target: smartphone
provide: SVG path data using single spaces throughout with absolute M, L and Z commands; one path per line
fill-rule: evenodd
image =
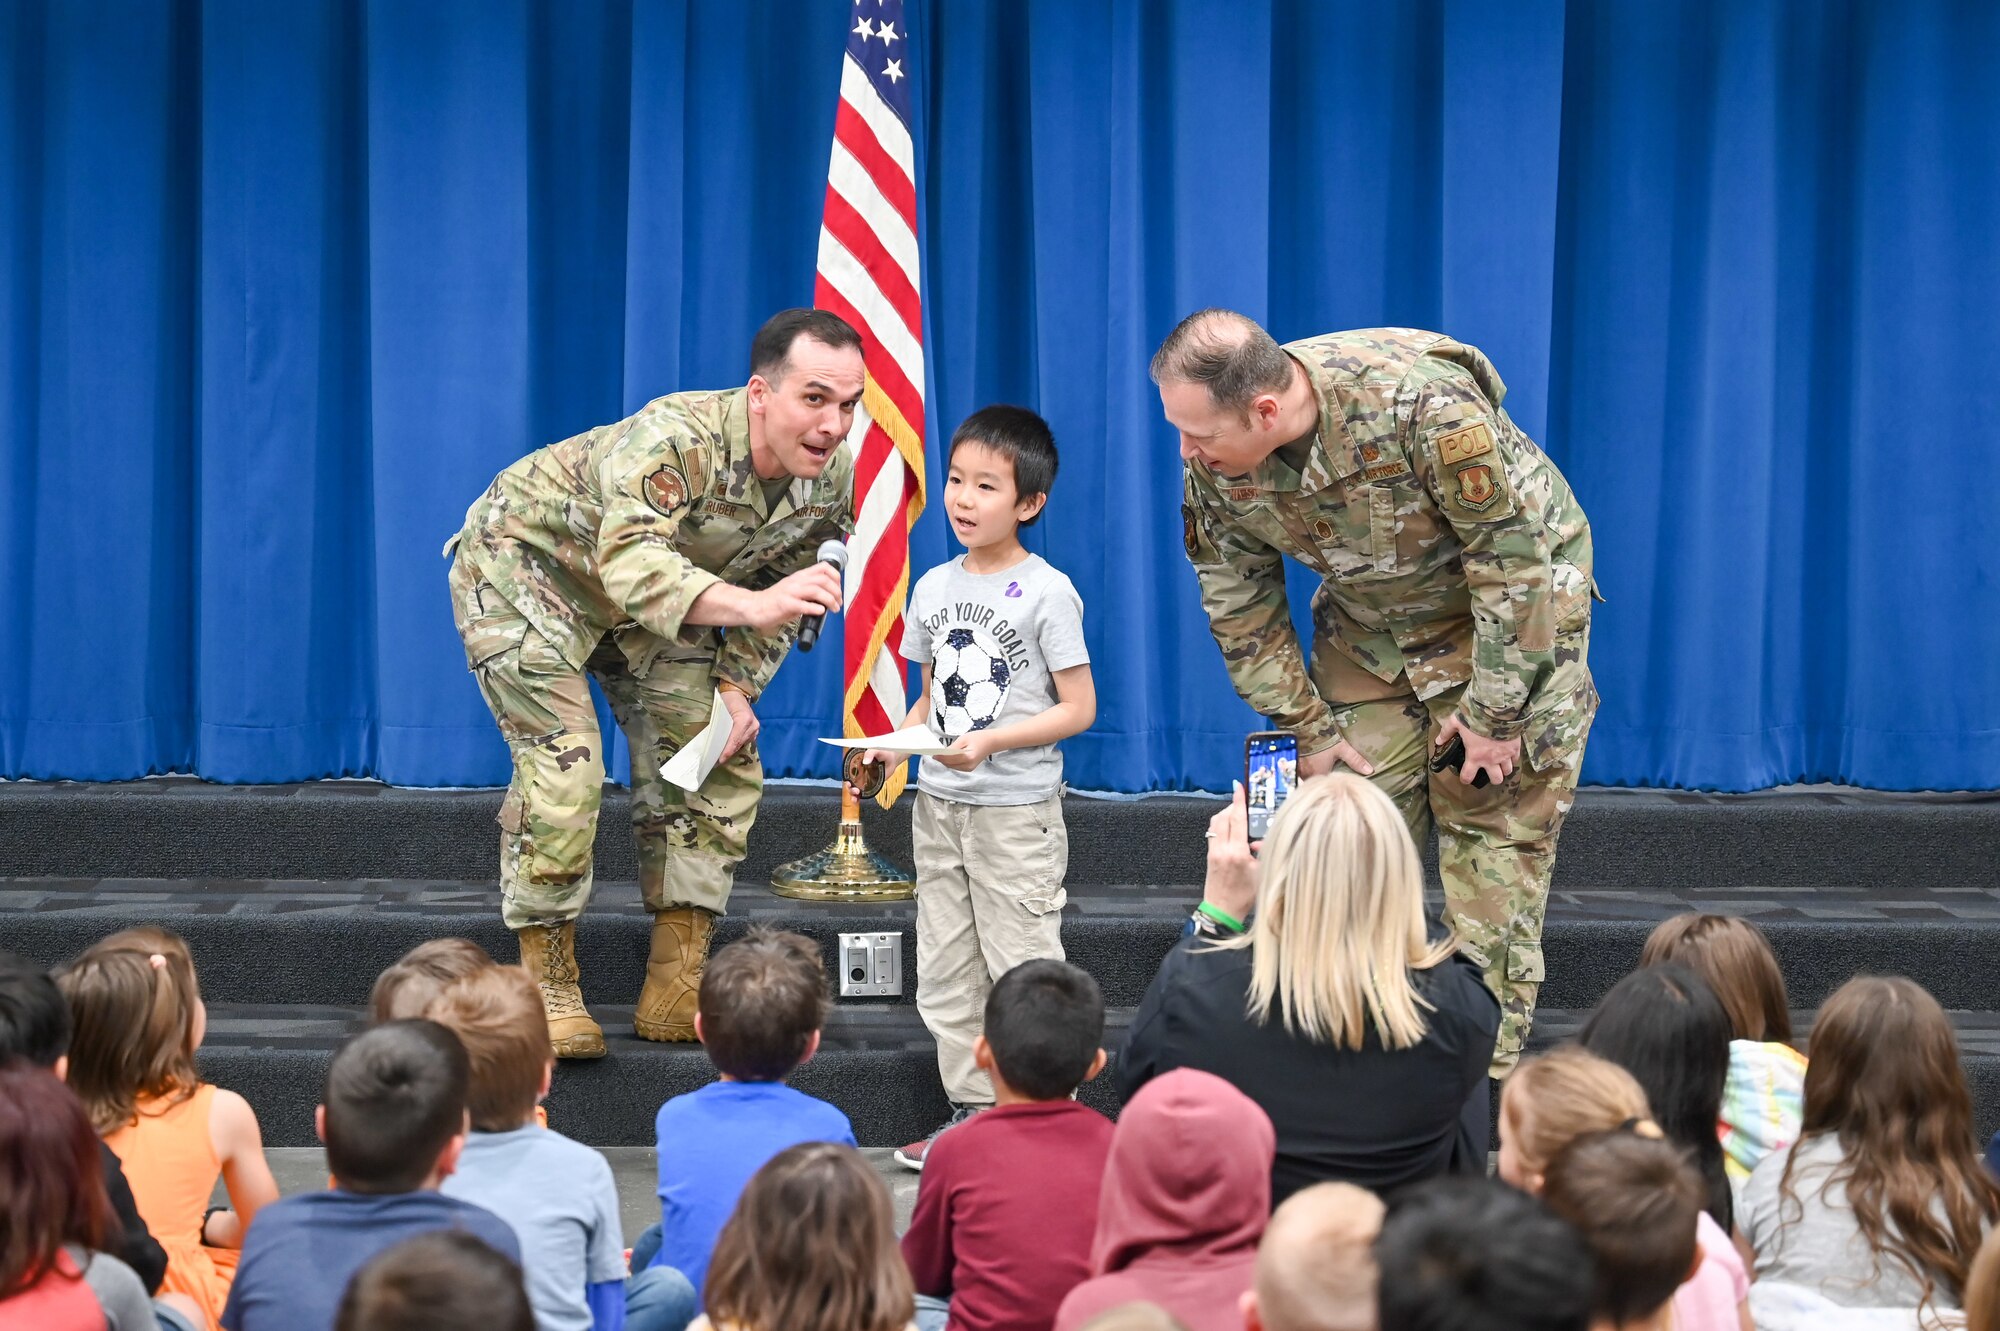
M 1288 732 L 1268 731 L 1249 734 L 1245 743 L 1245 786 L 1247 805 L 1248 838 L 1253 842 L 1267 836 L 1271 819 L 1289 796 L 1297 782 L 1298 754 L 1296 737 Z

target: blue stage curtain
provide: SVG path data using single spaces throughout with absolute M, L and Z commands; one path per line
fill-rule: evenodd
M 2000 11 L 1972 0 L 1755 0 L 1328 3 L 1323 0 L 933 0 L 912 6 L 934 487 L 953 423 L 992 400 L 1035 405 L 1055 425 L 1064 461 L 1049 511 L 1027 538 L 1081 589 L 1101 701 L 1097 728 L 1066 745 L 1073 785 L 1124 790 L 1225 787 L 1255 719 L 1229 689 L 1180 548 L 1178 461 L 1144 365 L 1175 320 L 1202 304 L 1243 308 L 1284 338 L 1376 323 L 1434 327 L 1486 348 L 1511 384 L 1508 408 L 1563 466 L 1593 520 L 1603 590 L 1592 653 L 1603 697 L 1586 780 L 1733 789 L 1821 779 L 1895 788 L 1991 788 L 2000 764 L 2000 562 L 1979 529 L 2000 465 L 2000 85 L 1988 76 Z M 365 774 L 412 785 L 499 783 L 507 762 L 453 634 L 439 549 L 490 476 L 518 456 L 678 389 L 741 383 L 751 332 L 771 310 L 809 300 L 847 3 L 668 0 L 32 0 L 0 10 L 0 776 L 106 779 L 177 770 L 234 782 Z M 830 775 L 840 692 L 836 651 L 792 658 L 760 706 L 769 772 Z M 912 541 L 920 570 L 956 552 L 935 509 Z

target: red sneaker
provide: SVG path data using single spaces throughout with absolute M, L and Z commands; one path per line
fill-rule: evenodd
M 930 1148 L 943 1133 L 966 1122 L 984 1107 L 958 1106 L 948 1120 L 921 1140 L 896 1149 L 893 1158 L 899 1163 L 912 1170 L 921 1172 Z

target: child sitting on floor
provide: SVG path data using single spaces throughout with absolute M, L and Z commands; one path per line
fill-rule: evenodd
M 244 1097 L 202 1082 L 194 1060 L 208 1023 L 191 955 L 182 939 L 161 929 L 141 928 L 118 932 L 90 947 L 56 977 L 74 1019 L 67 1080 L 106 1143 L 119 1158 L 140 1216 L 169 1257 L 162 1292 L 184 1295 L 201 1311 L 209 1329 L 218 1325 L 247 1228 L 261 1210 L 278 1199 L 277 1185 L 265 1160 L 258 1121 Z M 208 1211 L 218 1177 L 226 1184 L 232 1210 Z
M 445 1195 L 478 1205 L 507 1218 L 521 1241 L 530 1298 L 541 1331 L 586 1331 L 621 1324 L 642 1331 L 626 1317 L 625 1264 L 617 1191 L 609 1164 L 601 1154 L 536 1124 L 534 1112 L 549 1086 L 556 1061 L 537 984 L 517 966 L 488 966 L 447 987 L 431 1005 L 427 1016 L 457 1034 L 469 1057 L 471 1132 L 454 1173 L 439 1188 Z M 640 1274 L 645 1283 L 679 1283 L 678 1312 L 647 1324 L 643 1331 L 681 1331 L 694 1312 L 692 1293 L 677 1274 L 659 1267 Z
M 662 1224 L 648 1229 L 634 1245 L 631 1262 L 634 1273 L 655 1265 L 681 1271 L 699 1297 L 715 1242 L 751 1175 L 781 1150 L 801 1142 L 827 1141 L 856 1144 L 847 1116 L 834 1107 L 785 1085 L 784 1078 L 816 1052 L 829 1003 L 824 965 L 817 945 L 799 934 L 754 929 L 745 937 L 719 950 L 709 962 L 699 990 L 696 1029 L 720 1080 L 663 1104 L 656 1121 Z
M 1730 1018 L 1732 1033 L 1719 1132 L 1729 1179 L 1738 1192 L 1763 1156 L 1791 1145 L 1799 1131 L 1807 1057 L 1791 1046 L 1792 1030 L 1786 985 L 1774 952 L 1761 930 L 1749 921 L 1732 916 L 1689 913 L 1662 922 L 1645 941 L 1640 965 L 1680 964 L 1706 980 Z
M 1086 972 L 1064 962 L 1038 958 L 1022 963 L 1000 977 L 987 998 L 972 1055 L 993 1086 L 995 1106 L 937 1139 L 930 1150 L 903 1250 L 919 1295 L 919 1326 L 929 1331 L 949 1325 L 965 1329 L 1050 1327 L 1065 1296 L 1089 1274 L 1101 1183 L 1114 1135 L 1105 1116 L 1072 1100 L 1075 1090 L 1103 1070 L 1104 1007 L 1098 986 Z
M 443 1229 L 464 1230 L 518 1263 L 521 1245 L 509 1223 L 483 1208 L 438 1194 L 437 1186 L 455 1170 L 468 1130 L 469 1058 L 456 1036 L 435 1022 L 420 1019 L 385 1022 L 347 1041 L 333 1057 L 315 1124 L 337 1183 L 334 1190 L 301 1194 L 269 1205 L 249 1233 L 221 1324 L 229 1331 L 330 1331 L 349 1280 L 372 1257 L 411 1236 Z

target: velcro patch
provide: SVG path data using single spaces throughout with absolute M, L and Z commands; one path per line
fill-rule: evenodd
M 1493 502 L 1498 493 L 1491 467 L 1485 463 L 1462 468 L 1456 473 L 1460 499 L 1464 506 L 1475 511 L 1482 510 Z
M 1474 422 L 1438 436 L 1437 445 L 1441 463 L 1447 466 L 1489 453 L 1493 446 L 1492 434 L 1484 422 Z
M 686 481 L 679 472 L 670 467 L 663 466 L 646 477 L 643 486 L 646 499 L 653 508 L 664 516 L 670 516 L 679 510 L 687 501 L 687 488 Z

